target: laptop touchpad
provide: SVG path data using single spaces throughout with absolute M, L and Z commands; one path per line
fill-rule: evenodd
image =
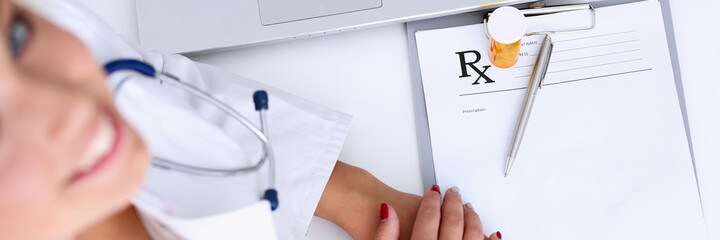
M 382 7 L 382 0 L 258 0 L 259 7 L 260 11 L 261 21 L 263 25 L 268 25 L 320 17 Z

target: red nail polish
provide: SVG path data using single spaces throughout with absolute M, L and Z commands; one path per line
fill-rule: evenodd
M 380 211 L 381 217 L 381 221 L 387 220 L 389 212 L 388 206 L 384 203 L 382 203 L 381 206 L 381 213 Z
M 496 233 L 496 234 L 498 238 L 498 239 L 502 239 L 502 235 L 501 234 L 498 230 Z
M 437 192 L 437 193 L 442 195 L 440 191 L 440 189 L 438 185 L 433 185 L 431 188 L 431 190 Z

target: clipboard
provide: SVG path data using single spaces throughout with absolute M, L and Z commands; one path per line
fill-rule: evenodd
M 437 18 L 408 22 L 406 26 L 411 67 L 411 80 L 416 117 L 417 133 L 422 180 L 424 188 L 429 188 L 437 182 L 435 171 L 426 104 L 420 67 L 415 33 L 418 31 L 438 29 L 483 23 L 485 15 L 495 8 L 485 10 Z M 673 73 L 681 110 L 687 140 L 693 167 L 696 177 L 696 189 L 699 193 L 696 168 L 685 100 L 674 32 L 669 0 L 658 0 L 661 6 L 662 13 Z M 563 1 L 557 0 L 544 1 L 548 7 L 555 6 L 573 4 L 590 3 L 596 8 L 643 1 L 645 0 L 611 0 L 599 1 L 569 0 Z M 512 5 L 520 9 L 528 9 L 533 2 L 527 2 L 520 4 Z M 500 7 L 508 4 L 494 6 Z

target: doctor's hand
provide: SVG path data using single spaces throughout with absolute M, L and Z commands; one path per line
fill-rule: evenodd
M 443 201 L 438 185 L 434 185 L 433 187 L 426 191 L 424 195 L 416 216 L 411 236 L 413 240 L 437 239 L 468 240 L 500 240 L 502 235 L 498 232 L 493 233 L 488 237 L 483 234 L 483 227 L 478 215 L 475 212 L 471 204 L 463 204 L 458 188 L 454 187 L 447 190 Z M 400 234 L 399 219 L 397 214 L 393 208 L 383 203 L 381 206 L 381 221 L 378 227 L 375 237 L 376 240 L 397 240 Z

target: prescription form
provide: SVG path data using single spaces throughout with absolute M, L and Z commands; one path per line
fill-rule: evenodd
M 597 28 L 588 32 L 551 35 L 555 45 L 544 84 L 539 91 L 514 167 L 507 178 L 503 178 L 505 162 L 542 36 L 523 37 L 520 60 L 513 68 L 501 69 L 492 65 L 487 56 L 489 41 L 481 24 L 416 32 L 417 47 L 427 111 L 436 180 L 441 187 L 459 186 L 464 200 L 471 202 L 482 219 L 487 234 L 500 229 L 506 239 L 707 239 L 694 172 L 671 66 L 659 3 L 654 0 L 597 9 Z M 589 22 L 589 10 L 528 18 L 530 31 L 570 29 Z

